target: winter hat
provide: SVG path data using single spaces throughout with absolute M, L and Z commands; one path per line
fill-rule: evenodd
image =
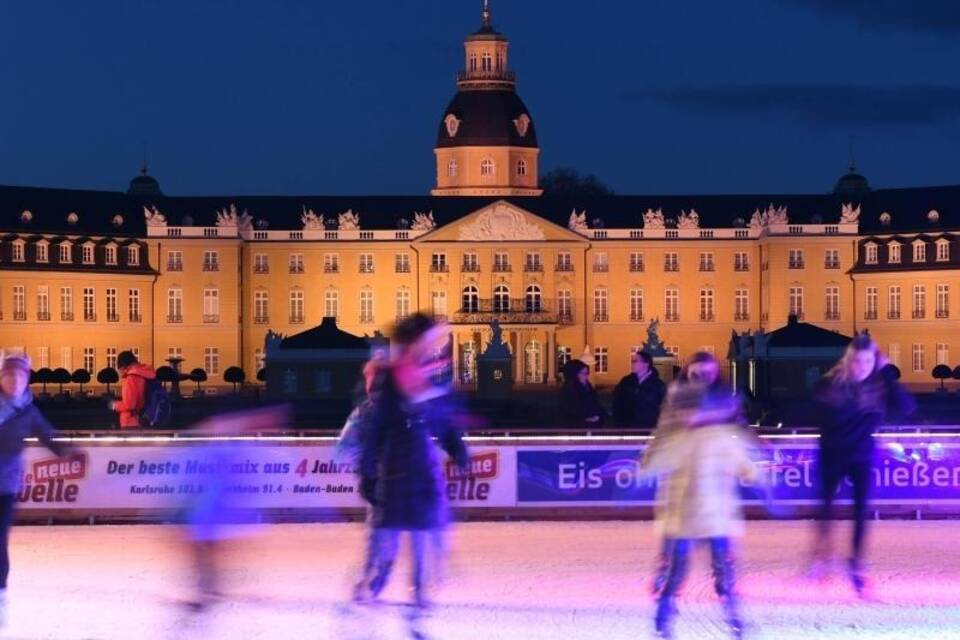
M 122 369 L 128 367 L 133 364 L 137 363 L 138 361 L 136 357 L 132 351 L 126 350 L 127 351 L 120 352 L 117 357 L 117 368 Z
M 24 354 L 11 354 L 3 357 L 2 362 L 0 365 L 0 375 L 2 375 L 15 370 L 20 370 L 29 374 L 31 369 L 31 360 Z

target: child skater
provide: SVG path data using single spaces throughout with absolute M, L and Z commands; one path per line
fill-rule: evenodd
M 657 436 L 644 455 L 643 470 L 660 474 L 657 495 L 656 526 L 664 541 L 666 567 L 659 592 L 655 623 L 657 633 L 664 638 L 672 637 L 671 624 L 675 611 L 675 597 L 686 575 L 690 548 L 698 541 L 707 541 L 710 546 L 715 589 L 722 601 L 728 626 L 734 637 L 742 637 L 743 625 L 739 616 L 734 586 L 734 566 L 731 539 L 742 535 L 743 527 L 737 479 L 752 480 L 758 475 L 750 456 L 753 441 L 740 424 L 739 400 L 719 383 L 719 364 L 711 354 L 701 352 L 694 355 L 668 393 L 667 403 Z
M 361 602 L 377 598 L 386 585 L 396 558 L 401 532 L 410 532 L 413 561 L 412 577 L 415 607 L 422 609 L 429 606 L 425 580 L 427 545 L 432 546 L 437 557 L 443 553 L 445 529 L 449 519 L 443 479 L 443 460 L 434 442 L 434 438 L 460 468 L 466 469 L 468 461 L 466 448 L 461 437 L 459 417 L 446 387 L 433 384 L 432 377 L 448 364 L 445 351 L 449 338 L 449 328 L 422 314 L 413 314 L 398 324 L 392 337 L 390 362 L 382 368 L 373 390 L 370 407 L 364 412 L 360 461 L 361 493 L 370 504 L 371 539 L 362 577 L 354 590 L 354 601 Z
M 20 489 L 23 473 L 22 453 L 26 437 L 37 437 L 42 444 L 54 454 L 61 457 L 73 453 L 73 448 L 66 444 L 54 441 L 55 431 L 33 403 L 33 397 L 28 387 L 30 371 L 30 361 L 25 355 L 11 354 L 3 357 L 0 363 L 0 624 L 4 623 L 6 608 L 6 589 L 10 566 L 8 551 L 8 541 L 16 496 Z

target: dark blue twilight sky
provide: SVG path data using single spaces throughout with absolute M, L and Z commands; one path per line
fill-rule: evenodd
M 462 37 L 479 26 L 480 0 L 144 1 L 4 2 L 0 22 L 0 183 L 122 190 L 140 163 L 145 140 L 151 169 L 167 194 L 423 194 L 433 185 L 433 147 L 442 111 L 454 92 L 453 74 L 462 67 Z M 493 0 L 493 23 L 511 39 L 511 66 L 519 74 L 519 90 L 537 124 L 543 170 L 563 165 L 594 173 L 620 193 L 826 192 L 847 165 L 852 138 L 858 166 L 875 187 L 960 183 L 960 4 L 950 0 Z

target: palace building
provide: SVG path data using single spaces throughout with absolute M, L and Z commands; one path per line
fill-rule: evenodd
M 9 186 L 0 188 L 0 347 L 28 352 L 35 367 L 97 370 L 114 365 L 118 352 L 132 347 L 145 362 L 160 364 L 172 355 L 184 358 L 184 370 L 202 366 L 216 386 L 228 366 L 240 365 L 251 379 L 262 366 L 267 331 L 292 336 L 334 316 L 339 328 L 356 335 L 388 333 L 396 320 L 419 309 L 450 322 L 453 332 L 456 379 L 465 385 L 475 381 L 476 358 L 490 338 L 490 321 L 498 320 L 515 360 L 515 380 L 527 384 L 552 384 L 565 360 L 590 355 L 597 384 L 613 384 L 628 371 L 631 350 L 640 347 L 651 319 L 660 321 L 660 336 L 680 360 L 703 348 L 725 357 L 734 334 L 769 332 L 787 325 L 789 316 L 844 335 L 868 329 L 911 384 L 932 384 L 931 371 L 936 364 L 960 365 L 960 186 L 876 190 L 851 168 L 828 194 L 786 195 L 550 197 L 538 189 L 539 149 L 533 117 L 517 93 L 517 78 L 508 65 L 508 40 L 492 27 L 486 5 L 481 28 L 465 40 L 465 69 L 458 74 L 456 93 L 441 116 L 435 145 L 436 187 L 422 197 L 264 197 L 236 196 L 182 197 L 165 194 L 145 169 L 123 193 Z

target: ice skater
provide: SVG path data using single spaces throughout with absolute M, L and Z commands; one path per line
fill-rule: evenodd
M 402 532 L 410 532 L 413 561 L 412 574 L 414 604 L 419 610 L 430 606 L 427 591 L 427 547 L 433 548 L 435 569 L 444 553 L 444 534 L 449 518 L 443 475 L 443 461 L 433 439 L 443 448 L 460 468 L 466 469 L 468 460 L 457 411 L 446 387 L 433 384 L 432 377 L 449 364 L 446 352 L 450 329 L 421 314 L 414 314 L 397 324 L 392 340 L 390 361 L 381 370 L 372 392 L 371 403 L 363 418 L 360 469 L 361 494 L 370 504 L 370 539 L 362 575 L 354 590 L 353 597 L 358 603 L 376 599 L 386 586 L 394 565 Z
M 854 519 L 851 554 L 847 562 L 848 576 L 858 594 L 862 596 L 867 585 L 863 559 L 874 447 L 873 433 L 884 421 L 890 410 L 908 416 L 916 407 L 914 399 L 898 382 L 898 371 L 879 350 L 875 342 L 866 334 L 854 337 L 840 361 L 816 386 L 813 398 L 819 420 L 820 434 L 819 462 L 821 502 L 810 576 L 823 577 L 831 561 L 831 539 L 830 532 L 833 502 L 841 482 L 848 477 L 853 487 Z
M 23 477 L 22 451 L 27 437 L 35 437 L 55 455 L 61 457 L 73 454 L 75 450 L 65 443 L 55 441 L 56 432 L 33 403 L 33 397 L 28 387 L 31 364 L 26 355 L 14 354 L 3 357 L 0 363 L 0 624 L 4 623 L 6 615 L 7 583 L 10 567 L 8 548 L 9 531 L 12 524 L 14 507 Z
M 663 565 L 660 570 L 655 626 L 659 637 L 672 638 L 672 620 L 675 613 L 675 597 L 687 574 L 690 548 L 698 541 L 707 541 L 710 546 L 715 589 L 723 604 L 727 624 L 734 637 L 741 637 L 743 632 L 735 590 L 732 539 L 742 536 L 743 526 L 738 484 L 739 479 L 751 481 L 757 478 L 757 471 L 751 457 L 754 440 L 741 425 L 740 401 L 720 382 L 718 361 L 710 354 L 701 352 L 694 355 L 668 390 L 666 405 L 655 438 L 645 453 L 642 463 L 643 470 L 659 474 L 655 525 L 663 541 Z

